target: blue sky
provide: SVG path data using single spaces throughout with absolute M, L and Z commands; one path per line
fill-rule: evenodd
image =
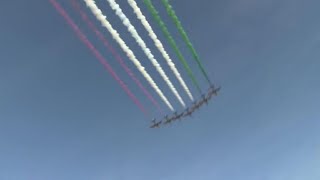
M 237 0 L 217 1 L 203 0 L 201 1 L 171 1 L 174 7 L 200 55 L 213 81 L 222 87 L 220 94 L 206 107 L 202 109 L 192 118 L 165 128 L 155 130 L 148 128 L 149 122 L 99 63 L 47 1 L 4 1 L 0 7 L 0 51 L 0 180 L 7 180 L 110 180 L 142 180 L 146 179 L 163 180 L 210 180 L 215 179 L 236 180 L 320 180 L 320 110 L 320 71 L 320 35 L 319 10 L 320 2 L 316 0 Z M 146 107 L 151 107 L 148 101 L 122 70 L 110 54 L 87 28 L 76 13 L 70 8 L 69 1 L 60 1 L 61 3 L 103 54 Z M 105 2 L 97 1 L 123 38 L 128 40 L 128 44 L 143 60 L 143 54 Z M 148 44 L 153 44 L 124 0 L 119 2 Z M 176 38 L 178 35 L 159 2 L 155 2 Z M 104 31 L 105 35 L 126 60 L 125 56 L 109 34 Z M 203 87 L 207 88 L 204 79 L 201 79 L 200 72 L 195 71 Z M 141 0 L 137 1 L 144 13 L 150 17 Z M 145 62 L 151 73 L 156 74 L 147 62 Z M 188 54 L 187 49 L 183 46 L 183 53 Z M 163 39 L 161 32 L 157 29 L 159 37 Z M 142 79 L 138 72 L 134 70 L 138 77 Z

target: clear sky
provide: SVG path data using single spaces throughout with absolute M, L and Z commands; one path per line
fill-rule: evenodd
M 196 180 L 320 180 L 320 70 L 320 0 L 227 0 L 171 1 L 213 81 L 222 88 L 220 94 L 206 107 L 195 113 L 194 117 L 161 129 L 148 129 L 150 119 L 144 116 L 66 24 L 59 14 L 54 10 L 47 0 L 37 1 L 2 1 L 0 10 L 0 180 Z M 69 1 L 59 0 L 92 41 L 114 67 L 121 77 L 149 110 L 153 111 L 148 101 L 123 71 L 112 56 L 93 35 L 70 6 Z M 97 1 L 116 28 L 141 59 L 148 63 L 145 57 L 104 0 Z M 125 1 L 118 1 L 153 51 L 159 56 L 143 28 Z M 175 36 L 179 36 L 159 2 L 154 2 Z M 106 37 L 126 61 L 128 60 L 108 33 L 99 27 Z M 141 0 L 137 0 L 145 15 L 151 18 Z M 203 88 L 208 88 L 197 70 L 197 76 Z M 151 74 L 156 75 L 155 71 L 147 64 Z M 157 29 L 158 36 L 163 39 L 161 32 Z M 138 78 L 143 80 L 135 69 Z M 156 29 L 156 23 L 150 24 Z M 182 72 L 181 65 L 176 65 Z M 127 62 L 133 70 L 132 63 Z M 187 53 L 185 46 L 182 52 Z M 183 45 L 180 39 L 178 45 Z

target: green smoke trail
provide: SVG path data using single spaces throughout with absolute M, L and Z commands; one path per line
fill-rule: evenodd
M 152 3 L 151 0 L 144 0 L 144 2 L 152 15 L 154 19 L 160 27 L 165 36 L 169 42 L 169 43 L 174 50 L 175 53 L 177 54 L 178 58 L 183 65 L 187 72 L 193 83 L 201 94 L 201 89 L 192 72 L 188 64 L 184 58 L 177 45 L 175 41 L 169 32 L 167 28 Z
M 169 16 L 170 16 L 178 30 L 184 41 L 187 45 L 187 46 L 191 52 L 193 57 L 196 61 L 203 74 L 209 83 L 210 85 L 211 83 L 211 82 L 203 66 L 197 53 L 187 35 L 187 34 L 182 26 L 180 21 L 179 20 L 172 7 L 169 3 L 169 0 L 162 0 L 162 2 L 166 9 Z

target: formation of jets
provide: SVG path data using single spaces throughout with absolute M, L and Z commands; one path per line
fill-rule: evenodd
M 216 96 L 219 90 L 220 90 L 220 86 L 219 88 L 215 88 L 214 86 L 211 86 L 209 89 L 207 94 L 204 94 L 202 95 L 200 100 L 198 101 L 193 102 L 192 106 L 187 108 L 183 111 L 181 113 L 175 112 L 174 113 L 172 116 L 167 115 L 162 119 L 164 120 L 157 121 L 154 118 L 152 121 L 152 126 L 151 124 L 150 128 L 159 128 L 162 124 L 167 125 L 165 124 L 169 124 L 173 121 L 180 120 L 182 120 L 180 119 L 188 116 L 192 117 L 193 112 L 194 112 L 198 109 L 205 104 L 208 105 L 208 101 L 213 97 L 211 96 Z

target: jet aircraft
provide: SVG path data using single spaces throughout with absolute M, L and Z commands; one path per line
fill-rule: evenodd
M 187 116 L 191 116 L 192 118 L 192 115 L 193 111 L 191 109 L 187 108 L 186 111 L 185 115 Z
M 154 123 L 149 127 L 152 128 L 159 128 L 162 122 L 163 121 L 156 122 L 155 118 L 152 122 Z
M 167 114 L 165 117 L 166 122 L 165 120 L 164 124 L 168 124 L 171 123 L 172 119 L 173 118 L 169 118 Z

